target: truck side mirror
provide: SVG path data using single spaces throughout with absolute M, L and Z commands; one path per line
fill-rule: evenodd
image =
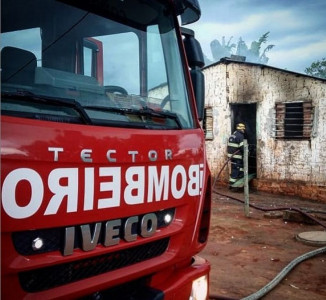
M 201 122 L 204 118 L 205 98 L 205 81 L 203 71 L 195 69 L 197 70 L 191 70 L 190 72 L 194 90 L 195 95 L 196 103 L 198 118 Z
M 200 121 L 204 119 L 205 95 L 205 81 L 203 71 L 202 73 L 201 68 L 205 65 L 203 53 L 199 42 L 194 38 L 194 33 L 191 29 L 181 28 L 181 31 L 185 39 L 183 40 L 188 62 L 190 69 L 190 73 L 194 91 L 196 103 L 198 117 Z
M 196 22 L 200 17 L 201 15 L 201 11 L 200 6 L 198 2 L 198 0 L 174 0 L 174 3 L 176 8 L 177 14 L 181 16 L 181 19 L 182 25 L 185 25 Z

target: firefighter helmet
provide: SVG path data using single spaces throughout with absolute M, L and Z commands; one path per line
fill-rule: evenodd
M 236 127 L 236 129 L 241 130 L 245 130 L 246 128 L 245 124 L 243 123 L 238 123 Z

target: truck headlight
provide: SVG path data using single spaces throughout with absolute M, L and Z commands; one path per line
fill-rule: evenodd
M 192 289 L 191 294 L 189 300 L 206 300 L 208 296 L 208 286 L 207 275 L 200 277 L 193 281 L 192 285 Z
M 32 241 L 32 249 L 35 251 L 40 250 L 44 245 L 44 243 L 43 239 L 42 239 L 38 237 L 36 238 Z

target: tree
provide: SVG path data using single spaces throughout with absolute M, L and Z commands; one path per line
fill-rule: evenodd
M 261 36 L 258 41 L 253 41 L 249 49 L 246 44 L 242 39 L 240 36 L 240 38 L 237 46 L 237 50 L 236 54 L 238 55 L 245 56 L 247 61 L 252 62 L 258 63 L 267 64 L 269 59 L 266 55 L 266 53 L 272 49 L 275 45 L 269 45 L 264 49 L 262 53 L 261 52 L 262 44 L 266 43 L 268 38 L 269 32 L 267 32 Z
M 235 48 L 235 55 L 246 56 L 246 61 L 251 62 L 266 64 L 269 59 L 265 54 L 272 49 L 275 45 L 269 45 L 262 51 L 262 45 L 267 42 L 269 32 L 267 32 L 261 36 L 258 41 L 253 41 L 249 49 L 247 45 L 240 36 L 239 40 L 237 44 L 231 42 L 232 36 L 226 44 L 224 35 L 221 43 L 216 39 L 212 41 L 210 45 L 213 58 L 215 62 L 219 60 L 224 57 L 229 57 L 233 54 Z
M 220 59 L 224 57 L 230 57 L 232 53 L 232 49 L 236 47 L 236 44 L 232 43 L 231 45 L 231 41 L 233 37 L 230 38 L 227 44 L 225 42 L 225 36 L 223 36 L 222 39 L 222 43 L 215 39 L 210 44 L 212 54 L 214 61 L 218 61 Z
M 305 69 L 305 73 L 309 75 L 321 78 L 325 78 L 326 80 L 326 58 L 322 58 L 321 60 L 318 60 L 312 63 L 311 66 Z

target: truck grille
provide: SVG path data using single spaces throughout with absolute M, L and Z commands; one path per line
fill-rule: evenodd
M 15 232 L 12 234 L 12 238 L 14 246 L 17 252 L 22 255 L 32 255 L 44 253 L 54 251 L 63 251 L 64 243 L 65 227 L 58 227 L 60 228 L 41 229 Z M 170 208 L 164 210 L 153 212 L 157 217 L 158 225 L 157 223 L 157 228 L 160 229 L 169 225 L 164 222 L 164 216 L 167 214 L 171 215 L 172 220 L 175 214 L 175 208 Z M 82 241 L 79 234 L 76 230 L 75 238 L 75 242 L 74 249 L 82 248 Z M 32 246 L 34 240 L 41 239 L 44 244 L 41 249 L 34 249 Z M 102 234 L 98 242 L 103 244 L 104 237 Z M 139 230 L 139 228 L 133 228 L 132 233 L 136 234 Z M 121 220 L 123 225 L 127 218 Z M 95 223 L 89 225 L 94 229 Z M 105 228 L 105 222 L 103 222 L 102 227 Z M 124 238 L 121 235 L 120 238 Z M 139 216 L 140 218 L 143 216 Z
M 22 288 L 26 291 L 32 293 L 42 291 L 98 275 L 124 267 L 156 257 L 164 253 L 169 245 L 169 238 L 165 238 L 160 240 L 123 250 L 99 256 L 73 262 L 57 265 L 35 270 L 19 273 L 19 278 Z
M 133 281 L 121 284 L 122 285 L 115 286 L 109 289 L 105 290 L 98 291 L 92 294 L 85 297 L 78 299 L 81 300 L 96 300 L 94 299 L 103 300 L 105 299 L 110 300 L 164 300 L 164 294 L 161 290 L 155 289 L 149 286 L 150 277 L 143 277 Z

